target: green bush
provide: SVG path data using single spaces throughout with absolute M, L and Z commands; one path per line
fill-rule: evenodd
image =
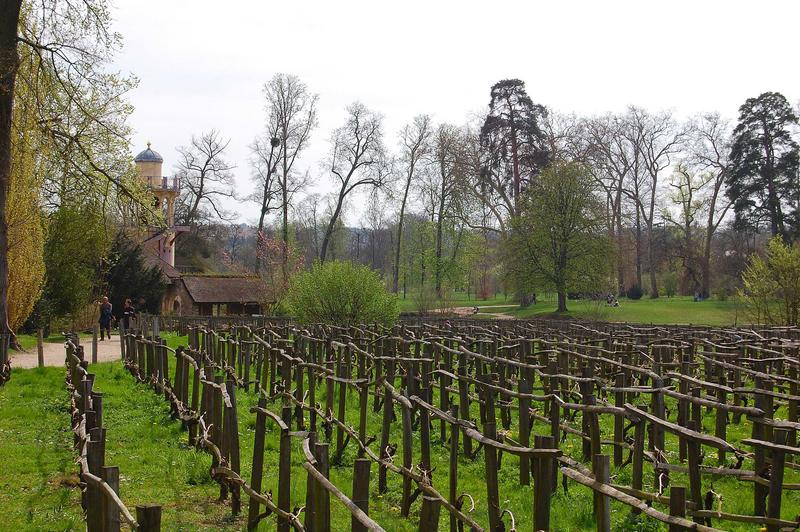
M 674 270 L 671 270 L 663 275 L 662 284 L 663 285 L 665 294 L 670 298 L 677 295 L 679 282 L 678 277 Z
M 637 300 L 641 299 L 644 294 L 642 287 L 637 284 L 635 284 L 628 289 L 626 294 L 627 298 L 633 300 Z
M 775 236 L 768 243 L 764 258 L 754 253 L 749 257 L 748 264 L 742 275 L 743 287 L 738 291 L 753 320 L 760 324 L 797 326 L 800 322 L 800 245 L 785 243 L 780 236 Z
M 331 261 L 323 263 L 316 263 L 310 271 L 300 273 L 292 278 L 287 296 L 287 304 L 292 315 L 301 323 L 324 323 L 338 325 L 352 325 L 362 323 L 380 323 L 386 325 L 392 325 L 400 314 L 396 296 L 387 291 L 379 274 L 364 266 L 347 261 Z

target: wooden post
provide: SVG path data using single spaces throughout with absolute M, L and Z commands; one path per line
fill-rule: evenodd
M 92 328 L 92 364 L 97 364 L 97 337 L 100 333 L 100 324 L 96 322 Z M 111 337 L 109 337 L 108 340 L 111 341 Z
M 368 515 L 369 505 L 369 483 L 371 463 L 371 459 L 367 458 L 357 458 L 354 463 L 352 502 L 360 508 L 364 513 Z M 367 529 L 354 515 L 351 520 L 351 530 L 357 532 L 365 532 Z
M 554 485 L 552 482 L 552 477 L 553 459 L 539 456 L 534 456 L 533 465 L 534 486 L 533 495 L 534 531 L 546 530 L 550 530 L 550 503 Z M 535 448 L 547 449 L 556 447 L 552 438 L 547 436 L 534 436 Z
M 37 332 L 37 344 L 38 366 L 40 368 L 44 366 L 44 350 L 43 331 L 40 327 Z
M 702 490 L 700 467 L 700 445 L 693 439 L 687 437 L 687 452 L 691 501 L 696 505 L 695 508 L 699 510 L 703 509 Z M 687 424 L 687 428 L 694 431 L 698 430 L 694 420 L 690 420 Z M 704 522 L 703 518 L 693 517 L 694 522 L 701 524 Z
M 225 432 L 225 436 L 228 440 L 229 465 L 232 471 L 236 473 L 240 473 L 240 454 L 238 428 L 238 417 L 235 390 L 235 383 L 231 380 L 226 381 L 226 389 L 230 399 L 231 407 L 226 409 Z M 232 503 L 232 513 L 234 516 L 239 514 L 241 507 L 240 486 L 236 484 L 231 485 Z
M 304 526 L 306 530 L 313 531 L 316 517 L 315 516 L 315 505 L 317 498 L 316 491 L 318 487 L 318 484 L 309 470 L 306 479 L 306 493 L 304 517 Z M 310 432 L 307 437 L 309 441 L 309 450 L 314 453 L 316 441 L 316 432 Z
M 678 517 L 682 518 L 685 517 L 686 495 L 686 488 L 681 486 L 672 486 L 670 489 L 670 497 L 669 501 L 670 511 L 669 516 Z M 669 524 L 669 532 L 682 532 L 686 528 L 675 524 Z
M 785 460 L 785 452 L 781 450 L 772 450 L 772 466 L 769 484 L 769 489 L 767 513 L 767 517 L 780 519 L 781 507 L 781 499 L 783 487 Z M 775 444 L 780 445 L 786 445 L 788 438 L 788 431 L 785 429 L 775 429 L 774 434 Z M 776 525 L 767 525 L 767 532 L 778 532 L 781 528 Z
M 525 447 L 530 447 L 530 398 L 526 397 L 520 397 L 519 402 L 519 428 L 520 446 Z M 530 461 L 528 456 L 522 455 L 520 458 L 520 466 L 519 481 L 520 485 L 530 485 Z M 520 394 L 531 394 L 531 376 L 529 368 L 520 368 L 521 375 L 521 379 L 518 386 Z
M 625 419 L 623 415 L 617 414 L 614 417 L 614 438 L 615 444 L 613 448 L 614 467 L 621 467 L 623 460 L 623 447 L 619 444 L 623 442 L 624 423 Z M 620 391 L 614 392 L 615 400 L 615 406 L 621 409 L 624 405 L 624 392 Z M 621 388 L 625 387 L 624 373 L 618 373 L 615 378 L 615 388 Z
M 136 519 L 139 525 L 138 532 L 160 532 L 161 528 L 161 505 L 136 505 Z
M 252 464 L 251 481 L 250 485 L 253 490 L 260 493 L 263 473 L 264 445 L 265 439 L 266 415 L 261 412 L 256 412 L 256 419 L 254 444 Z M 254 530 L 258 527 L 256 520 L 260 511 L 260 506 L 257 500 L 251 497 L 249 502 L 248 515 L 248 530 Z M 258 402 L 258 407 L 265 408 L 267 403 L 265 398 L 261 397 Z
M 438 528 L 440 509 L 440 501 L 436 498 L 424 495 L 421 510 L 418 530 L 421 532 L 437 532 Z
M 413 466 L 413 444 L 412 440 L 413 432 L 410 408 L 405 405 L 401 404 L 402 424 L 403 431 L 402 440 L 403 455 L 402 457 L 403 465 L 406 469 L 411 470 Z M 409 476 L 403 475 L 402 501 L 401 510 L 401 516 L 408 517 L 410 513 L 412 486 L 412 480 Z
M 634 489 L 641 490 L 643 485 L 643 470 L 644 450 L 645 428 L 645 421 L 642 419 L 638 419 L 635 426 L 632 462 L 632 467 L 631 484 Z M 640 513 L 639 508 L 632 508 L 632 513 L 636 514 Z
M 102 512 L 102 500 L 105 498 L 99 486 L 91 482 L 87 481 L 86 496 L 86 519 L 87 529 L 89 532 L 102 531 L 102 526 L 104 519 Z M 91 474 L 99 477 L 101 473 L 100 470 L 103 464 L 103 443 L 100 441 L 94 441 L 90 440 L 86 442 L 88 470 Z
M 450 425 L 450 460 L 449 483 L 449 502 L 455 506 L 457 501 L 458 471 L 458 464 L 459 436 L 460 432 L 457 424 L 454 423 Z M 450 532 L 456 532 L 458 529 L 458 521 L 455 515 L 450 512 Z M 458 418 L 458 405 L 451 403 L 450 408 L 451 417 Z
M 287 423 L 287 428 L 281 430 L 280 436 L 279 457 L 279 473 L 278 500 L 278 507 L 287 512 L 291 511 L 290 505 L 291 491 L 291 438 Z M 288 532 L 290 529 L 290 523 L 286 520 L 278 518 L 277 527 L 278 532 Z M 291 422 L 292 411 L 291 407 L 283 407 L 283 420 Z
M 470 408 L 469 383 L 466 379 L 467 373 L 467 364 L 466 353 L 459 353 L 458 372 L 458 383 L 460 410 L 460 417 L 465 420 L 470 421 Z M 468 457 L 472 458 L 472 440 L 467 436 L 465 431 L 463 441 L 464 454 Z
M 119 509 L 106 495 L 103 499 L 103 514 L 104 518 L 103 529 L 104 532 L 118 532 L 120 529 L 120 522 Z M 103 466 L 101 469 L 101 477 L 112 489 L 119 496 L 119 468 L 116 466 Z
M 490 526 L 490 530 L 500 530 L 502 526 L 499 496 L 498 468 L 497 449 L 490 445 L 484 445 L 483 451 L 485 462 L 485 476 L 487 491 L 487 502 Z M 495 415 L 494 392 L 486 386 L 481 390 L 484 400 L 484 413 L 486 420 L 483 427 L 483 431 L 486 437 L 493 440 L 497 439 Z M 485 384 L 490 384 L 491 378 L 489 374 L 482 374 L 479 379 Z
M 594 510 L 598 532 L 611 532 L 610 500 L 609 497 L 597 491 L 593 491 L 594 503 Z M 609 485 L 610 479 L 610 459 L 609 455 L 597 454 L 593 456 L 593 470 L 596 481 Z
M 381 445 L 379 455 L 382 460 L 389 459 L 388 449 L 391 426 L 394 415 L 392 394 L 388 388 L 384 387 L 384 396 L 382 426 L 380 445 Z M 381 464 L 379 469 L 378 488 L 378 492 L 383 495 L 387 490 L 387 468 Z M 389 384 L 393 384 L 394 378 L 394 361 L 389 359 L 386 363 L 386 379 Z
M 314 504 L 315 516 L 313 531 L 330 531 L 330 496 L 328 491 L 321 486 L 317 486 L 316 491 L 316 499 Z M 315 457 L 317 461 L 317 468 L 326 478 L 330 478 L 328 470 L 329 466 L 329 445 L 326 443 L 317 443 L 315 446 Z

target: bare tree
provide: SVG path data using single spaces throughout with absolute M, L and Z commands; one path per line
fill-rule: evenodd
M 417 175 L 420 162 L 426 157 L 430 150 L 431 120 L 429 115 L 418 115 L 413 120 L 411 124 L 407 124 L 400 132 L 401 153 L 399 158 L 404 172 L 404 186 L 398 219 L 393 268 L 393 292 L 397 293 L 399 288 L 399 281 L 400 259 L 403 237 L 404 217 L 411 184 Z
M 386 234 L 388 207 L 388 202 L 380 193 L 380 189 L 374 189 L 373 193 L 369 196 L 368 206 L 362 217 L 361 224 L 362 228 L 368 232 L 369 242 L 369 262 L 372 269 L 379 269 L 383 272 L 384 260 L 387 254 L 383 245 L 383 241 Z
M 717 114 L 706 114 L 697 119 L 692 131 L 691 155 L 693 160 L 705 173 L 705 184 L 707 191 L 704 201 L 706 212 L 706 222 L 703 248 L 701 293 L 704 298 L 710 295 L 711 279 L 710 257 L 711 257 L 712 238 L 734 203 L 724 192 L 725 181 L 731 170 L 731 163 L 729 158 L 731 141 L 729 124 Z
M 457 200 L 462 142 L 461 134 L 457 127 L 447 124 L 440 124 L 434 133 L 432 140 L 431 169 L 428 173 L 429 178 L 424 186 L 425 195 L 429 198 L 430 219 L 435 220 L 436 233 L 435 240 L 435 260 L 434 269 L 436 293 L 438 297 L 442 298 L 443 264 L 443 235 L 445 221 L 450 218 L 454 209 L 454 204 Z
M 295 162 L 307 145 L 312 131 L 317 125 L 317 109 L 318 95 L 311 93 L 306 86 L 296 75 L 276 74 L 264 87 L 264 94 L 266 101 L 268 130 L 274 130 L 281 144 L 280 158 L 282 170 L 278 176 L 278 187 L 280 191 L 282 218 L 282 237 L 284 248 L 288 251 L 289 237 L 289 208 L 294 194 L 304 186 L 306 174 L 298 178 L 292 171 Z M 289 257 L 284 252 L 284 266 Z
M 506 235 L 506 221 L 511 212 L 511 198 L 505 192 L 505 188 L 501 180 L 494 179 L 495 174 L 491 172 L 486 173 L 488 155 L 482 146 L 479 131 L 473 124 L 463 128 L 462 173 L 462 185 L 479 204 L 480 208 L 473 209 L 472 212 L 462 211 L 467 215 L 463 221 L 468 227 L 487 233 Z
M 329 245 L 346 200 L 354 190 L 367 187 L 379 188 L 385 185 L 389 174 L 383 141 L 382 116 L 370 110 L 359 101 L 347 107 L 347 118 L 345 124 L 338 128 L 333 132 L 330 162 L 330 171 L 338 188 L 335 199 L 334 206 L 322 244 L 320 254 L 320 262 L 326 261 Z
M 669 112 L 651 114 L 637 107 L 630 107 L 626 116 L 630 126 L 626 129 L 630 141 L 635 144 L 636 154 L 640 156 L 643 181 L 635 181 L 636 190 L 632 196 L 637 205 L 637 219 L 640 214 L 646 225 L 648 238 L 647 248 L 650 284 L 650 298 L 658 298 L 658 293 L 654 252 L 656 243 L 653 230 L 656 212 L 656 202 L 659 189 L 659 180 L 663 171 L 671 166 L 673 157 L 681 151 L 687 136 L 687 128 L 677 125 Z
M 696 237 L 697 219 L 701 214 L 702 206 L 700 196 L 707 183 L 703 175 L 699 175 L 685 161 L 681 161 L 676 166 L 669 183 L 672 189 L 671 200 L 678 208 L 677 217 L 668 209 L 664 209 L 662 216 L 665 221 L 673 225 L 679 233 L 679 255 L 682 261 L 686 277 L 691 281 L 692 289 L 695 293 L 701 284 L 697 269 Z
M 319 194 L 316 193 L 307 195 L 294 209 L 294 218 L 298 228 L 298 239 L 300 240 L 306 255 L 314 257 L 318 257 L 320 252 L 321 230 L 323 222 L 322 214 L 324 210 L 323 199 Z
M 623 214 L 624 191 L 636 165 L 638 154 L 635 147 L 623 133 L 625 121 L 617 116 L 611 114 L 586 120 L 583 130 L 589 150 L 587 155 L 589 164 L 587 165 L 599 186 L 604 192 L 606 197 L 608 233 L 616 244 L 617 286 L 621 294 L 625 289 L 625 265 L 623 259 L 623 243 L 624 239 Z M 641 286 L 641 262 L 639 258 L 636 265 L 637 275 L 637 283 Z
M 256 239 L 258 240 L 264 239 L 264 225 L 266 216 L 272 211 L 280 208 L 281 192 L 275 172 L 282 157 L 282 145 L 277 135 L 275 124 L 271 123 L 266 138 L 257 138 L 251 146 L 253 179 L 256 183 L 256 188 L 250 199 L 260 205 Z M 260 269 L 261 259 L 260 255 L 256 254 L 255 270 L 257 274 Z
M 183 222 L 187 225 L 194 225 L 207 214 L 204 207 L 208 206 L 221 220 L 227 220 L 229 217 L 222 208 L 221 202 L 222 198 L 234 198 L 233 179 L 232 170 L 236 167 L 225 160 L 225 152 L 231 140 L 224 140 L 215 129 L 197 136 L 192 136 L 191 145 L 178 148 L 180 159 L 178 163 L 178 175 L 181 181 L 181 185 L 188 193 L 181 196 Z

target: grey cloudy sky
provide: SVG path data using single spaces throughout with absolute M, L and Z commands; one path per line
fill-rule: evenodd
M 237 192 L 244 196 L 250 189 L 247 147 L 263 126 L 262 85 L 278 72 L 295 73 L 320 95 L 319 123 L 309 150 L 298 164 L 320 180 L 323 191 L 328 178 L 318 163 L 326 153 L 331 130 L 344 121 L 344 107 L 355 99 L 384 114 L 388 145 L 393 148 L 397 130 L 417 113 L 430 113 L 439 121 L 463 122 L 469 113 L 485 109 L 491 84 L 503 78 L 521 78 L 534 101 L 562 112 L 590 114 L 621 110 L 630 103 L 654 110 L 671 109 L 682 116 L 714 110 L 733 118 L 742 102 L 765 91 L 780 91 L 795 104 L 800 94 L 797 39 L 800 3 L 788 1 L 609 1 L 381 1 L 296 1 L 116 0 L 115 29 L 123 35 L 126 44 L 114 67 L 140 77 L 140 86 L 132 93 L 135 152 L 149 140 L 164 157 L 166 173 L 178 159 L 175 148 L 188 143 L 191 135 L 214 128 L 231 139 L 229 158 L 236 166 Z M 253 221 L 257 208 L 252 204 L 237 207 L 241 221 Z M 360 206 L 355 204 L 347 221 L 357 221 Z

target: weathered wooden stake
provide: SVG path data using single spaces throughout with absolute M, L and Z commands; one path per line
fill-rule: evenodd
M 371 463 L 371 459 L 365 458 L 357 458 L 354 463 L 352 502 L 364 512 L 367 516 L 369 512 L 369 483 Z M 351 530 L 355 532 L 360 532 L 368 530 L 354 515 L 351 521 Z

